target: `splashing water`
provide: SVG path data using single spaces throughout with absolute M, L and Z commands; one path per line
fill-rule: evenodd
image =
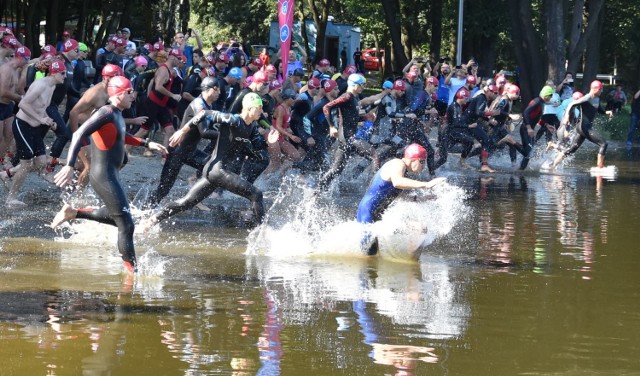
M 102 264 L 110 272 L 119 273 L 122 268 L 122 261 L 117 249 L 118 233 L 117 227 L 103 224 L 94 221 L 81 219 L 63 223 L 55 229 L 58 236 L 53 237 L 56 242 L 65 242 L 87 246 L 81 258 L 73 256 L 67 258 L 71 264 L 90 264 L 94 267 L 98 264 Z M 149 276 L 163 276 L 168 259 L 158 253 L 151 247 L 143 253 L 144 248 L 136 246 L 138 275 Z M 74 207 L 100 206 L 101 202 L 93 191 L 88 189 L 80 198 L 68 196 L 67 202 L 72 202 Z M 148 215 L 148 211 L 138 209 L 132 202 L 130 209 L 135 222 Z M 141 205 L 148 194 L 148 187 L 144 186 L 136 195 L 134 202 Z M 109 256 L 105 265 L 103 259 L 106 251 Z M 155 232 L 159 232 L 159 226 L 151 229 Z M 136 237 L 146 237 L 136 232 Z
M 362 236 L 368 231 L 378 237 L 381 257 L 404 260 L 418 259 L 421 251 L 436 239 L 449 233 L 455 224 L 466 216 L 464 200 L 466 195 L 463 189 L 445 183 L 428 190 L 407 191 L 386 210 L 381 221 L 368 225 L 358 223 L 354 220 L 355 208 L 346 210 L 333 203 L 326 204 L 316 197 L 312 189 L 302 184 L 294 177 L 286 176 L 262 225 L 253 230 L 249 235 L 247 254 L 258 254 L 285 258 L 299 256 L 328 255 L 362 255 L 360 244 Z

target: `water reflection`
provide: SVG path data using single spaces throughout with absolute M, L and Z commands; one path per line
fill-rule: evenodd
M 461 177 L 450 179 L 470 193 L 464 204 L 469 216 L 447 236 L 428 245 L 418 265 L 341 255 L 246 256 L 246 231 L 213 231 L 206 225 L 163 228 L 167 233 L 141 242 L 141 259 L 148 270 L 131 280 L 124 279 L 111 241 L 73 237 L 67 242 L 51 242 L 41 239 L 2 239 L 0 286 L 0 356 L 6 360 L 1 374 L 222 374 L 226 375 L 335 374 L 381 375 L 563 373 L 569 368 L 577 374 L 634 373 L 638 368 L 636 334 L 640 327 L 637 248 L 640 193 L 638 178 L 626 176 L 614 181 L 566 171 L 557 175 L 532 174 Z

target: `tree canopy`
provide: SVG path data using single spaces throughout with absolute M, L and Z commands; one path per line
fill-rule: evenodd
M 481 75 L 488 76 L 501 69 L 518 72 L 524 98 L 531 98 L 548 78 L 558 82 L 566 71 L 585 73 L 585 83 L 600 73 L 615 74 L 623 81 L 635 84 L 640 76 L 640 20 L 635 16 L 640 9 L 640 0 L 466 0 L 464 4 L 462 55 L 464 62 L 472 56 L 479 62 Z M 0 21 L 23 35 L 22 42 L 36 52 L 42 42 L 55 43 L 66 30 L 95 49 L 104 44 L 105 38 L 119 27 L 130 27 L 133 39 L 148 41 L 159 37 L 169 42 L 176 31 L 185 31 L 189 26 L 199 30 L 206 47 L 210 48 L 234 35 L 252 44 L 267 44 L 271 22 L 276 20 L 276 0 L 250 0 L 243 2 L 231 0 L 105 0 L 100 2 L 77 0 L 0 0 L 2 12 Z M 459 0 L 382 0 L 363 3 L 355 0 L 297 0 L 296 5 L 297 18 L 314 20 L 318 24 L 319 40 L 330 15 L 336 22 L 356 25 L 362 30 L 362 48 L 376 47 L 386 49 L 385 75 L 397 74 L 412 56 L 428 56 L 432 59 L 444 55 L 454 57 L 456 53 L 458 8 Z M 325 46 L 318 42 L 317 51 L 322 54 Z

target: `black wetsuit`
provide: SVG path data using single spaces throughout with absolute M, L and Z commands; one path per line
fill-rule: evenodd
M 535 97 L 525 109 L 523 113 L 523 123 L 520 127 L 520 133 L 523 150 L 523 159 L 520 166 L 520 170 L 524 170 L 527 166 L 530 159 L 534 141 L 532 137 L 529 137 L 527 130 L 527 125 L 533 129 L 540 120 L 542 116 L 545 103 L 541 97 Z
M 446 118 L 447 123 L 441 134 L 440 146 L 439 151 L 440 155 L 439 159 L 435 162 L 435 169 L 445 164 L 448 158 L 448 150 L 456 144 L 459 143 L 463 145 L 462 158 L 466 158 L 474 143 L 475 139 L 470 131 L 467 124 L 462 116 L 464 111 L 462 106 L 455 101 L 447 107 Z
M 70 101 L 74 104 L 78 102 L 81 95 L 78 89 L 72 84 L 74 67 L 71 61 L 67 59 L 65 55 L 62 55 L 66 69 L 66 76 L 63 83 L 56 85 L 52 97 L 50 105 L 46 109 L 47 115 L 56 122 L 56 128 L 54 131 L 56 135 L 56 139 L 51 147 L 50 156 L 54 158 L 59 158 L 68 142 L 71 138 L 71 131 L 63 118 L 58 111 L 58 108 L 66 97 L 68 102 Z
M 257 138 L 262 140 L 255 145 L 264 145 L 259 148 L 257 148 L 245 158 L 244 154 L 239 162 L 235 165 L 231 171 L 240 175 L 249 182 L 253 183 L 267 167 L 269 164 L 269 156 L 266 147 L 266 141 L 259 133 Z M 233 114 L 240 114 L 242 107 L 242 102 L 246 94 L 253 92 L 250 88 L 244 88 L 236 95 L 234 100 L 229 107 L 229 112 Z M 264 128 L 270 128 L 271 124 L 263 115 L 257 122 L 258 125 Z
M 507 122 L 510 118 L 509 117 L 512 105 L 511 101 L 504 94 L 492 103 L 491 110 L 499 110 L 501 114 L 491 117 L 498 123 L 492 126 L 491 138 L 493 147 L 497 149 L 496 143 L 505 137 L 510 133 L 508 129 L 509 126 Z M 521 144 L 517 143 L 514 145 L 508 144 L 510 159 L 512 163 L 516 161 L 517 156 L 517 152 L 524 153 L 523 149 Z
M 160 212 L 156 216 L 156 220 L 160 221 L 173 215 L 191 208 L 206 198 L 218 188 L 222 188 L 250 200 L 257 221 L 261 222 L 264 216 L 263 196 L 261 191 L 232 171 L 238 170 L 237 165 L 243 161 L 246 156 L 255 154 L 258 148 L 265 148 L 264 139 L 258 132 L 258 125 L 254 122 L 248 125 L 239 116 L 211 110 L 208 114 L 214 123 L 220 123 L 220 134 L 210 160 L 205 166 L 204 170 L 205 176 L 198 181 L 183 198 L 169 204 Z M 195 123 L 190 127 L 198 127 Z
M 341 173 L 346 166 L 348 159 L 356 153 L 371 159 L 377 158 L 374 148 L 367 142 L 363 140 L 355 138 L 360 118 L 358 98 L 349 91 L 328 103 L 322 108 L 327 122 L 331 125 L 336 124 L 334 109 L 339 109 L 342 119 L 338 129 L 338 147 L 332 157 L 332 162 L 331 166 L 327 172 L 323 174 L 319 182 L 319 187 L 324 190 L 337 175 Z
M 309 149 L 305 157 L 305 162 L 307 162 L 311 169 L 321 169 L 324 165 L 325 155 L 327 154 L 330 143 L 329 136 L 329 127 L 322 109 L 330 100 L 324 95 L 311 109 L 303 118 L 303 124 L 305 129 L 305 133 L 310 133 L 314 139 L 316 143 L 315 147 Z
M 180 144 L 175 147 L 169 147 L 169 153 L 165 161 L 160 178 L 160 182 L 157 188 L 150 196 L 147 201 L 146 206 L 153 208 L 167 195 L 173 186 L 184 163 L 194 168 L 198 171 L 201 171 L 208 160 L 210 155 L 202 151 L 197 148 L 199 143 L 202 138 L 217 139 L 218 135 L 218 130 L 212 128 L 211 119 L 205 118 L 195 126 L 189 128 Z M 192 101 L 185 111 L 181 126 L 182 127 L 201 111 L 212 109 L 202 97 L 201 95 Z
M 593 127 L 593 122 L 597 113 L 605 114 L 606 113 L 601 106 L 595 107 L 591 102 L 584 102 L 571 107 L 570 109 L 570 117 L 576 124 L 576 132 L 571 141 L 571 146 L 563 153 L 567 156 L 577 151 L 584 141 L 588 140 L 599 146 L 598 154 L 605 155 L 607 150 L 608 144 L 604 138 Z M 577 105 L 580 109 L 581 116 L 576 117 L 575 119 L 573 110 Z
M 484 112 L 488 109 L 486 93 L 481 92 L 470 100 L 462 116 L 462 120 L 467 126 L 476 123 L 476 127 L 472 128 L 468 128 L 473 137 L 481 143 L 482 149 L 482 153 L 488 158 L 488 152 L 493 146 L 492 141 L 484 129 L 484 122 L 481 120 L 487 120 Z
M 96 210 L 90 208 L 79 209 L 76 218 L 91 220 L 106 224 L 117 226 L 118 230 L 118 248 L 123 260 L 129 262 L 135 266 L 136 258 L 133 240 L 134 224 L 126 194 L 120 182 L 119 171 L 125 162 L 126 155 L 124 147 L 125 143 L 132 145 L 146 145 L 144 141 L 126 133 L 125 123 L 120 110 L 111 105 L 105 105 L 99 109 L 74 132 L 69 151 L 67 166 L 74 166 L 80 149 L 84 145 L 83 140 L 91 136 L 91 150 L 92 162 L 90 174 L 90 180 L 92 187 L 106 205 Z

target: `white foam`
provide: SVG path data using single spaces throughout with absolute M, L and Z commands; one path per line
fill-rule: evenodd
M 263 224 L 251 232 L 248 239 L 247 254 L 284 258 L 299 256 L 326 255 L 361 255 L 360 242 L 365 231 L 369 231 L 378 237 L 382 257 L 414 260 L 420 253 L 413 253 L 419 248 L 423 248 L 438 238 L 450 232 L 454 225 L 466 215 L 464 200 L 465 194 L 463 189 L 444 183 L 431 190 L 421 190 L 407 191 L 388 208 L 383 215 L 382 220 L 372 225 L 363 225 L 355 221 L 355 209 L 346 211 L 329 203 L 325 204 L 314 196 L 312 189 L 301 184 L 294 178 L 288 178 L 283 182 Z

